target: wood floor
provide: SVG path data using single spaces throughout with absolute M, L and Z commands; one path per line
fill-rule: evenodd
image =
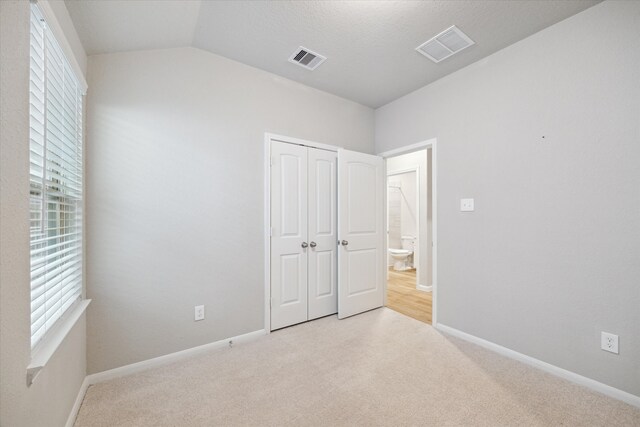
M 387 307 L 393 310 L 431 325 L 432 321 L 432 292 L 427 292 L 416 290 L 416 270 L 396 271 L 390 267 L 387 285 Z

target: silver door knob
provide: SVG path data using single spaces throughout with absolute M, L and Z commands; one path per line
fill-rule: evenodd
M 314 242 L 312 241 L 309 246 L 312 248 L 315 248 L 317 246 L 316 242 Z
M 348 245 L 348 241 L 346 240 L 342 240 L 341 243 L 343 246 L 347 246 Z
M 307 248 L 308 246 L 307 242 L 302 242 L 301 247 L 303 248 Z

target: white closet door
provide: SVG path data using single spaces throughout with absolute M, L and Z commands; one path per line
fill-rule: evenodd
M 338 252 L 339 267 L 338 280 L 338 317 L 342 319 L 383 305 L 384 293 L 383 283 L 385 259 L 383 223 L 384 202 L 383 198 L 384 178 L 383 161 L 381 157 L 343 150 L 338 150 L 338 236 L 341 242 Z
M 336 313 L 337 309 L 337 259 L 336 192 L 336 167 L 337 153 L 318 149 L 308 148 L 308 208 L 309 230 L 308 276 L 309 280 L 308 311 L 309 320 Z
M 272 223 L 271 252 L 271 330 L 306 321 L 308 317 L 307 296 L 308 292 L 307 275 L 308 231 L 307 214 L 307 148 L 290 144 L 273 142 L 271 146 L 272 165 L 271 174 L 271 213 Z

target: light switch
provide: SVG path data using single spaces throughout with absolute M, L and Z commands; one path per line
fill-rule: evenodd
M 474 200 L 473 198 L 470 198 L 466 199 L 461 199 L 460 208 L 461 212 L 470 212 L 474 211 Z

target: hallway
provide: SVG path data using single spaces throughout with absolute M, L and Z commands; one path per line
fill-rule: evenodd
M 396 271 L 390 267 L 387 285 L 387 302 L 386 306 L 391 309 L 405 315 L 429 324 L 432 324 L 432 292 L 425 292 L 416 289 L 416 270 Z

